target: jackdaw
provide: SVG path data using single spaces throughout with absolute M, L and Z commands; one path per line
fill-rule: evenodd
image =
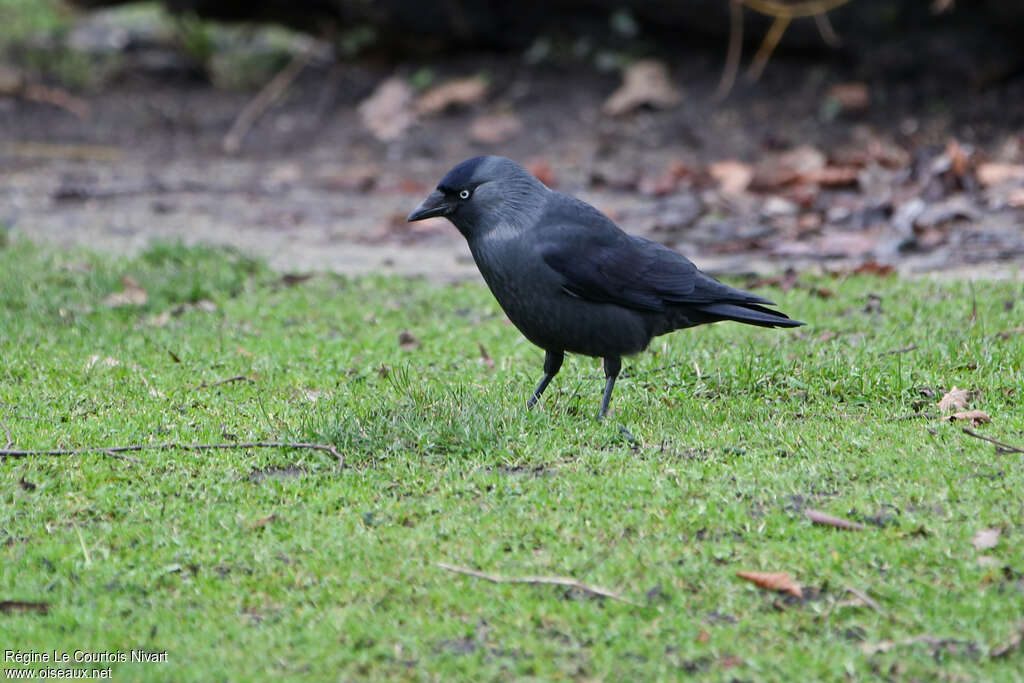
M 481 156 L 464 161 L 450 170 L 437 187 L 408 217 L 409 222 L 440 216 L 448 218 L 465 237 L 480 272 L 506 315 L 528 340 L 545 351 L 544 375 L 526 405 L 532 408 L 562 365 L 565 351 L 602 358 L 606 380 L 598 418 L 605 418 L 616 379 L 621 369 L 621 357 L 645 350 L 652 338 L 681 328 L 727 320 L 765 327 L 794 327 L 804 324 L 770 308 L 772 301 L 721 283 L 700 271 L 685 257 L 656 242 L 623 232 L 614 222 L 589 204 L 548 188 L 518 163 L 499 156 Z

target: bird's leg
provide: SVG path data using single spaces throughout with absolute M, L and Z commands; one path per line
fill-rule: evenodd
M 564 359 L 564 352 L 559 352 L 545 351 L 544 376 L 534 391 L 527 404 L 527 409 L 532 408 L 545 390 L 550 382 L 559 371 Z
M 606 382 L 603 394 L 602 403 L 597 418 L 602 419 L 606 416 L 608 408 L 615 382 L 621 370 L 621 357 L 605 357 L 603 360 Z

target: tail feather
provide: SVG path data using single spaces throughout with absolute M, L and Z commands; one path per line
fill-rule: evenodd
M 719 320 L 730 320 L 765 327 L 795 327 L 804 325 L 805 323 L 791 319 L 783 313 L 752 303 L 717 303 L 701 306 L 699 310 L 715 317 Z

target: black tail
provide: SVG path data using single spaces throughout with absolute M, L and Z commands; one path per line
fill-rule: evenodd
M 791 319 L 783 313 L 752 303 L 715 303 L 702 306 L 698 309 L 715 317 L 719 320 L 730 320 L 765 327 L 795 327 L 804 325 L 805 323 Z

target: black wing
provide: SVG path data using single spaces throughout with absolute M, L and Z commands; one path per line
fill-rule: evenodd
M 694 264 L 680 254 L 653 241 L 624 233 L 611 220 L 589 205 L 559 194 L 550 201 L 541 222 L 544 239 L 538 246 L 544 262 L 564 278 L 563 289 L 570 294 L 587 300 L 614 304 L 641 311 L 664 312 L 674 306 L 724 303 L 773 305 L 770 301 L 723 284 L 700 272 Z

